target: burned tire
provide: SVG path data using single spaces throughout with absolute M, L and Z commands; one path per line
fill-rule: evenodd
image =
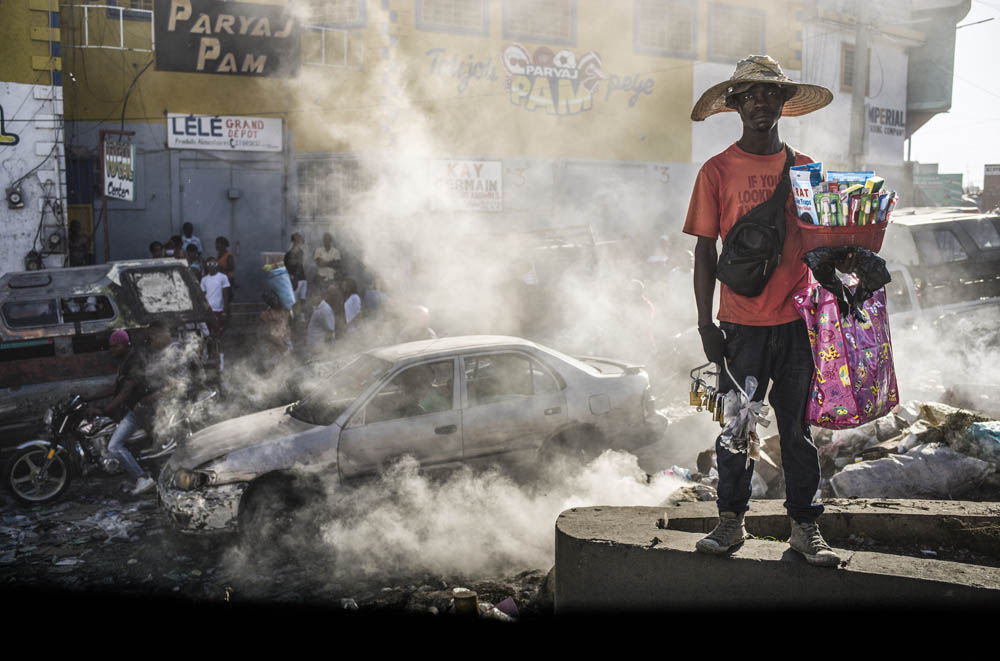
M 62 496 L 69 487 L 72 477 L 71 467 L 63 451 L 57 449 L 50 463 L 45 466 L 50 449 L 46 446 L 32 446 L 15 452 L 3 467 L 3 478 L 4 486 L 20 504 L 29 506 L 51 502 Z
M 302 544 L 311 540 L 316 532 L 312 514 L 308 506 L 319 490 L 312 485 L 304 483 L 293 476 L 283 474 L 266 477 L 250 485 L 241 500 L 237 521 L 237 527 L 241 545 L 253 555 L 270 555 L 276 559 L 301 552 Z
M 540 452 L 540 459 L 543 468 L 554 467 L 559 465 L 575 467 L 581 467 L 595 458 L 608 447 L 606 440 L 600 431 L 592 427 L 576 427 L 562 432 L 545 443 Z

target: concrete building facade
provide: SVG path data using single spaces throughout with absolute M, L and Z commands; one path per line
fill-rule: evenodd
M 201 0 L 128 0 L 84 8 L 82 1 L 61 11 L 62 65 L 69 77 L 65 91 L 70 211 L 88 210 L 88 226 L 96 226 L 99 207 L 98 133 L 104 127 L 135 132 L 135 201 L 108 201 L 111 259 L 143 257 L 151 240 L 165 240 L 191 221 L 208 249 L 217 234 L 230 237 L 244 284 L 258 281 L 263 252 L 285 250 L 291 233 L 301 231 L 314 246 L 327 229 L 344 242 L 386 226 L 398 240 L 400 224 L 424 216 L 501 232 L 589 224 L 599 236 L 651 237 L 680 230 L 695 174 L 703 161 L 739 137 L 739 118 L 730 113 L 692 124 L 689 109 L 706 87 L 731 76 L 735 62 L 750 53 L 769 52 L 794 79 L 826 85 L 836 93 L 833 105 L 808 117 L 782 120 L 782 137 L 832 168 L 846 166 L 850 100 L 842 85 L 853 32 L 850 2 L 790 0 L 763 3 L 746 0 L 629 0 L 610 8 L 597 0 L 305 0 L 241 3 Z M 902 122 L 907 122 L 908 54 L 926 41 L 911 25 L 910 2 L 899 0 L 883 15 L 872 41 L 865 159 L 892 183 L 904 176 Z M 252 69 L 260 59 L 227 56 L 228 32 L 260 33 L 261 42 L 280 33 L 278 18 L 265 31 L 258 16 L 261 6 L 287 10 L 299 41 L 298 67 L 272 74 Z M 281 121 L 268 150 L 195 148 L 171 135 L 199 116 Z M 157 12 L 191 40 L 189 68 L 169 69 L 157 58 L 167 53 L 153 16 Z M 96 233 L 95 255 L 103 258 L 102 229 Z
M 0 186 L 5 199 L 0 202 L 0 224 L 4 239 L 0 244 L 0 271 L 62 266 L 66 258 L 66 176 L 63 137 L 63 99 L 61 83 L 59 9 L 56 0 L 26 0 L 22 2 L 4 4 L 0 30 L 0 120 Z

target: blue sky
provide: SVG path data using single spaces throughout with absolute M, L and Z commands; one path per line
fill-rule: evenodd
M 1000 0 L 973 0 L 969 14 L 960 22 L 960 26 L 992 18 L 989 22 L 958 28 L 956 35 L 955 74 L 951 112 L 938 114 L 913 135 L 911 159 L 924 163 L 938 162 L 941 173 L 963 173 L 965 185 L 982 185 L 984 163 L 1000 163 L 1000 74 L 997 69 L 1000 62 Z

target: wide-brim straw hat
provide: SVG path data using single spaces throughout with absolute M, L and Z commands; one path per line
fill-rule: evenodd
M 751 55 L 739 62 L 733 75 L 729 80 L 716 84 L 704 92 L 695 105 L 691 113 L 691 120 L 701 121 L 714 114 L 722 112 L 734 112 L 735 110 L 726 106 L 727 97 L 741 92 L 758 83 L 771 83 L 795 89 L 795 94 L 785 102 L 781 116 L 800 116 L 825 107 L 833 100 L 833 93 L 825 87 L 793 81 L 781 69 L 777 61 L 767 55 Z

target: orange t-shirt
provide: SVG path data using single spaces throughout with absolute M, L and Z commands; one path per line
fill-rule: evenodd
M 778 184 L 786 157 L 785 149 L 770 155 L 757 155 L 746 152 L 734 143 L 724 151 L 710 159 L 703 165 L 696 179 L 683 231 L 694 236 L 725 239 L 729 230 L 745 213 L 770 198 Z M 778 325 L 795 321 L 800 318 L 793 305 L 792 294 L 809 283 L 809 269 L 802 260 L 803 251 L 800 231 L 797 224 L 793 197 L 790 193 L 786 205 L 786 234 L 779 266 L 775 268 L 763 292 L 755 297 L 740 296 L 721 283 L 720 308 L 717 316 L 720 321 L 756 326 Z M 812 158 L 796 152 L 795 165 L 811 163 Z

